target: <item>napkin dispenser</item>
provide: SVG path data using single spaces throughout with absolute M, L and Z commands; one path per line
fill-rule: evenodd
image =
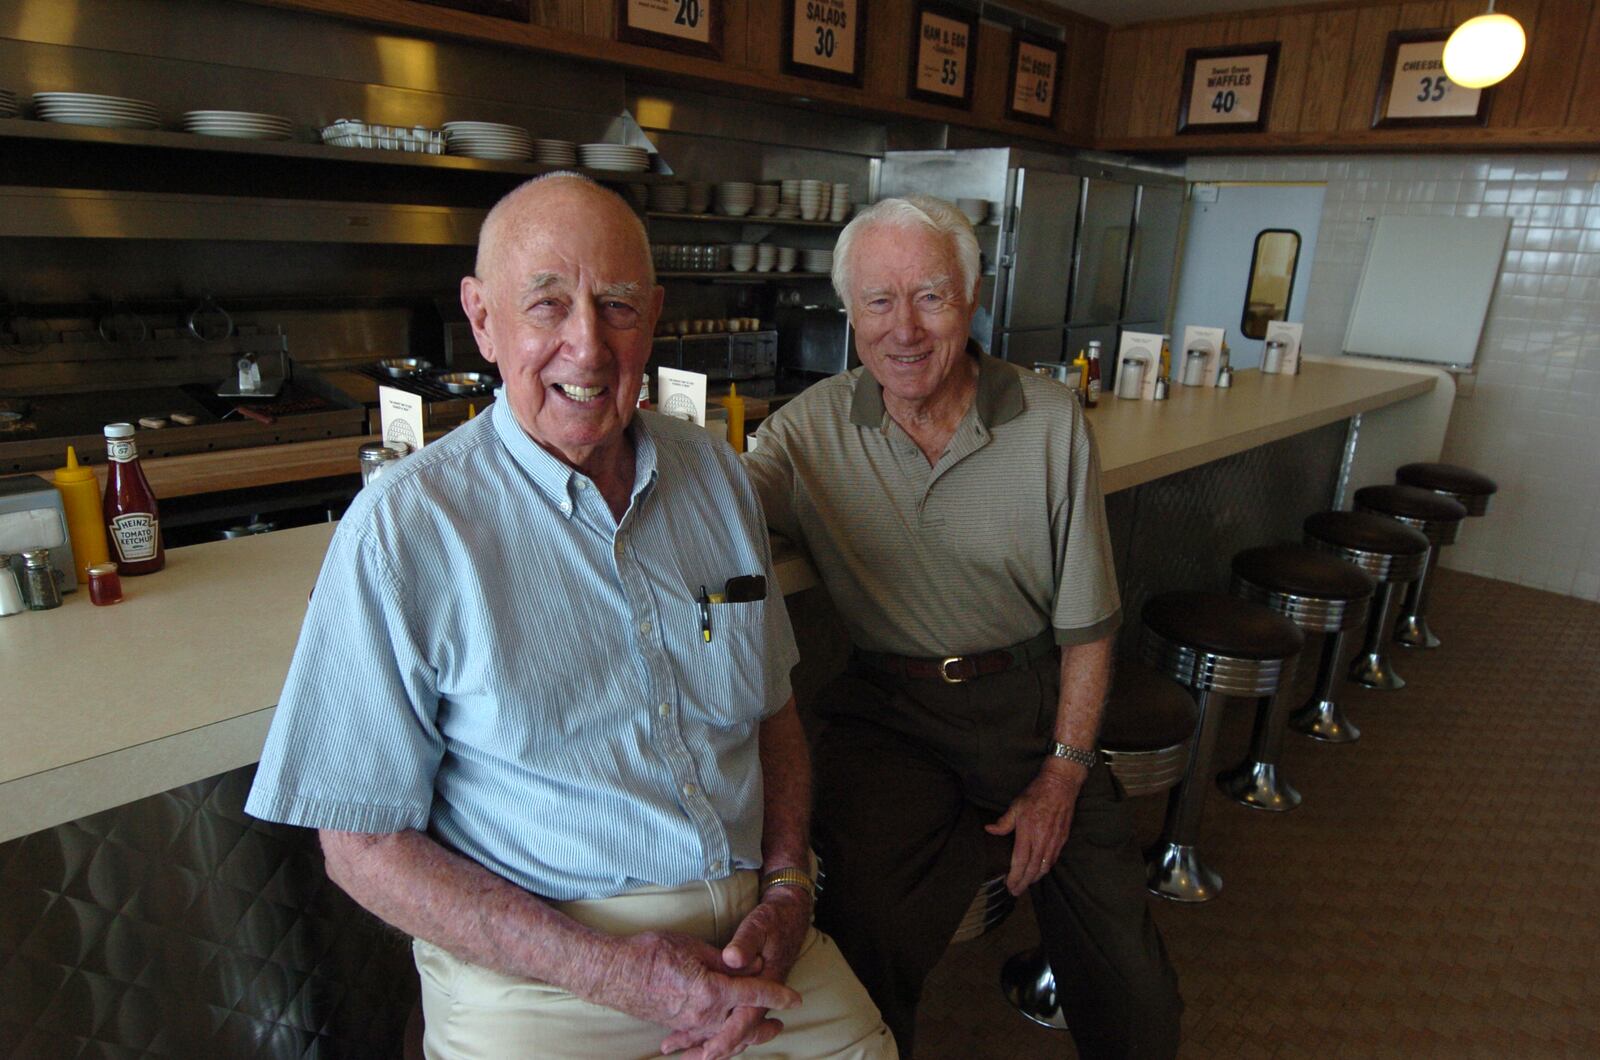
M 0 555 L 11 555 L 13 568 L 20 573 L 22 566 L 21 552 L 39 548 L 49 548 L 52 567 L 60 574 L 59 583 L 64 591 L 73 591 L 78 586 L 62 496 L 52 484 L 38 475 L 21 475 L 0 480 Z

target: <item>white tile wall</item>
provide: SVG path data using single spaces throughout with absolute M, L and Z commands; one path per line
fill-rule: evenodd
M 1303 341 L 1314 354 L 1340 350 L 1374 218 L 1383 214 L 1510 216 L 1512 231 L 1477 355 L 1475 378 L 1462 380 L 1442 458 L 1475 468 L 1495 479 L 1501 488 L 1487 518 L 1469 520 L 1458 543 L 1444 552 L 1445 566 L 1600 601 L 1600 155 L 1397 155 L 1300 158 L 1195 158 L 1186 167 L 1189 180 L 1326 181 L 1327 191 L 1308 297 Z

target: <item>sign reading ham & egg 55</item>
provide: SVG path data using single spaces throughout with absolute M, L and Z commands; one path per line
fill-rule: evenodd
M 920 101 L 970 107 L 973 91 L 978 18 L 971 13 L 933 2 L 921 2 L 914 7 L 911 60 L 907 95 Z
M 1272 89 L 1280 46 L 1278 42 L 1188 49 L 1178 116 L 1178 133 L 1256 132 L 1266 128 L 1270 105 Z
M 1452 82 L 1445 73 L 1442 60 L 1448 30 L 1418 30 L 1390 32 L 1371 125 L 1375 128 L 1410 126 L 1436 126 L 1482 124 L 1487 116 L 1487 90 L 1465 88 Z
M 646 45 L 714 59 L 721 59 L 721 0 L 617 0 L 617 40 Z
M 783 68 L 786 73 L 861 87 L 862 83 L 863 56 L 865 51 L 866 0 L 785 0 L 785 39 L 789 42 L 783 56 Z
M 1053 125 L 1059 98 L 1065 50 L 1061 41 L 1014 30 L 1012 37 L 1010 72 L 1007 100 L 1006 117 L 1010 119 Z

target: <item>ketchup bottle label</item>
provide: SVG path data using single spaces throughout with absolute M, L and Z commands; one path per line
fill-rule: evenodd
M 132 438 L 122 439 L 107 438 L 106 442 L 108 460 L 118 463 L 128 463 L 136 460 L 138 455 L 136 444 Z
M 158 521 L 146 512 L 134 512 L 114 517 L 109 524 L 110 536 L 116 548 L 120 562 L 127 563 L 153 559 L 156 555 L 158 538 Z

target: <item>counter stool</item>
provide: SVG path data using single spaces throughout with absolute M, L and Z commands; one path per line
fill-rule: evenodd
M 1261 697 L 1275 693 L 1286 662 L 1302 649 L 1305 637 L 1294 623 L 1264 606 L 1232 596 L 1199 592 L 1168 592 L 1152 598 L 1144 605 L 1141 659 L 1152 668 L 1186 686 L 1196 697 L 1198 725 L 1183 777 L 1171 793 L 1161 838 L 1146 852 L 1147 888 L 1162 898 L 1193 903 L 1209 901 L 1221 891 L 1222 879 L 1201 860 L 1196 844 L 1221 710 L 1211 702 L 1215 696 Z
M 1352 663 L 1349 679 L 1372 689 L 1399 689 L 1405 683 L 1393 670 L 1383 653 L 1383 632 L 1394 585 L 1414 581 L 1424 569 L 1429 548 L 1428 540 L 1422 533 L 1391 518 L 1367 512 L 1328 511 L 1309 516 L 1303 524 L 1306 544 L 1330 553 L 1362 569 L 1379 582 L 1367 617 L 1367 630 L 1363 649 Z M 1328 709 L 1324 711 L 1329 739 L 1337 727 L 1350 727 L 1328 699 Z
M 1431 491 L 1461 503 L 1470 517 L 1479 517 L 1487 513 L 1492 496 L 1497 492 L 1497 484 L 1486 476 L 1467 468 L 1441 463 L 1415 463 L 1402 466 L 1396 472 L 1396 483 Z M 1423 576 L 1408 589 L 1396 620 L 1395 641 L 1407 647 L 1436 648 L 1440 642 L 1428 626 L 1425 616 L 1427 593 L 1439 556 L 1439 548 L 1434 548 Z
M 1406 485 L 1375 485 L 1356 490 L 1353 508 L 1358 511 L 1369 511 L 1395 519 L 1422 532 L 1430 543 L 1430 550 L 1422 572 L 1408 588 L 1395 622 L 1392 640 L 1406 647 L 1427 647 L 1430 635 L 1415 613 L 1425 603 L 1429 577 L 1436 567 L 1442 546 L 1456 542 L 1467 509 L 1460 502 L 1433 491 Z M 1410 603 L 1412 610 L 1412 628 L 1406 629 L 1406 603 Z
M 1100 751 L 1125 795 L 1132 797 L 1168 790 L 1182 778 L 1197 720 L 1196 702 L 1184 687 L 1142 669 L 1118 674 L 1103 719 L 1099 740 Z M 1002 967 L 1000 981 L 1005 998 L 1024 1016 L 1037 1024 L 1059 1030 L 1069 1029 L 1060 1007 L 1052 968 L 1041 945 L 1013 954 Z
M 1374 579 L 1353 565 L 1331 555 L 1299 544 L 1253 548 L 1234 556 L 1232 590 L 1236 596 L 1265 605 L 1295 623 L 1305 634 L 1326 633 L 1333 646 L 1325 644 L 1315 701 L 1327 699 L 1325 685 L 1330 684 L 1344 632 L 1360 623 L 1375 589 Z M 1281 813 L 1299 806 L 1302 796 L 1277 773 L 1293 682 L 1294 663 L 1290 664 L 1275 695 L 1262 699 L 1258 705 L 1249 753 L 1237 766 L 1218 775 L 1217 784 L 1225 794 L 1248 807 Z

